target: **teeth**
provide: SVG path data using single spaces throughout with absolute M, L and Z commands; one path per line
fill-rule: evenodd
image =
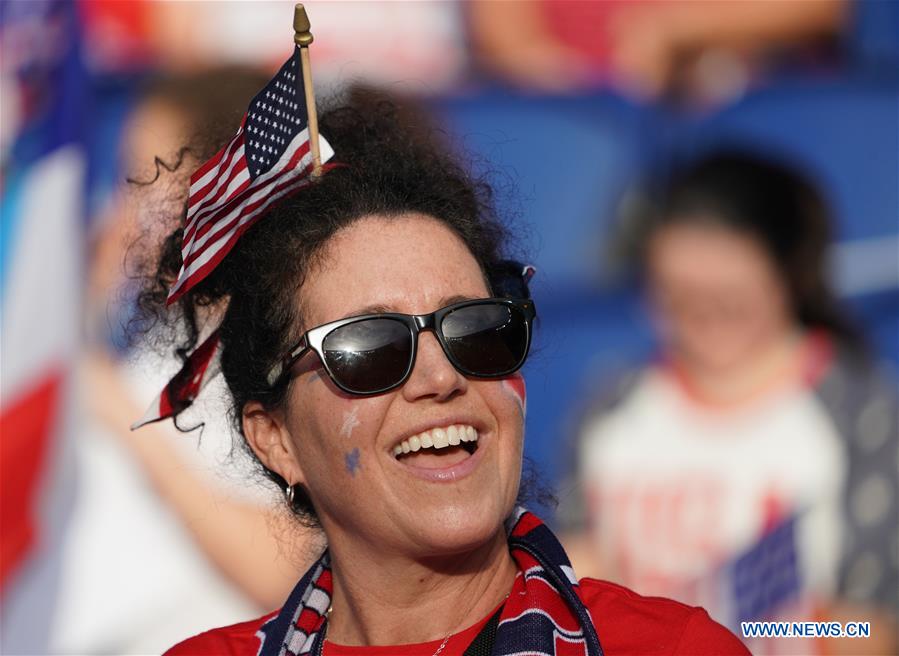
M 465 442 L 478 442 L 478 431 L 471 425 L 452 425 L 446 428 L 435 428 L 411 437 L 394 446 L 393 451 L 395 456 L 412 452 L 416 452 L 422 449 L 429 448 L 439 449 L 449 446 L 455 446 Z

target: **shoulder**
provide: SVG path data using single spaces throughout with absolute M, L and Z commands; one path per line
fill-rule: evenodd
M 277 614 L 276 611 L 256 619 L 232 625 L 213 629 L 187 639 L 174 646 L 165 652 L 163 656 L 241 656 L 257 653 L 260 645 L 260 641 L 256 634 L 264 623 Z
M 688 606 L 676 601 L 659 597 L 644 597 L 624 587 L 609 582 L 587 578 L 580 580 L 580 594 L 592 617 L 605 653 L 678 654 L 708 655 L 749 654 L 748 649 L 727 629 L 711 619 L 703 608 Z
M 587 425 L 601 419 L 618 410 L 638 391 L 654 369 L 654 363 L 646 362 L 636 364 L 626 368 L 621 368 L 610 374 L 605 375 L 602 380 L 596 383 L 580 411 L 581 425 Z
M 889 363 L 873 360 L 838 350 L 831 357 L 819 375 L 809 382 L 814 393 L 822 401 L 825 408 L 838 420 L 847 415 L 851 416 L 861 414 L 875 405 L 874 414 L 895 414 L 899 401 L 896 389 L 897 378 L 896 373 Z

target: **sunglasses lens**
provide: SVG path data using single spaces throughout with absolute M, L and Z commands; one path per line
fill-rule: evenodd
M 386 389 L 402 380 L 412 359 L 412 337 L 408 327 L 400 321 L 386 318 L 365 319 L 339 327 L 327 335 L 323 341 L 322 348 L 331 376 L 348 390 L 358 393 L 371 393 Z
M 528 332 L 527 321 L 521 310 L 512 306 L 498 303 L 466 306 L 453 311 L 443 318 L 442 331 L 449 351 L 458 365 L 475 375 L 486 376 L 496 376 L 510 373 L 519 367 L 525 358 L 528 346 Z

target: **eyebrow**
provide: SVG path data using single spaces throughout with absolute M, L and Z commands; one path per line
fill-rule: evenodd
M 346 314 L 343 318 L 349 318 L 363 315 L 389 313 L 398 313 L 395 308 L 381 304 L 372 304 Z M 481 298 L 480 296 L 458 295 L 447 297 L 443 297 L 439 302 L 437 309 L 460 302 L 471 300 L 475 300 Z

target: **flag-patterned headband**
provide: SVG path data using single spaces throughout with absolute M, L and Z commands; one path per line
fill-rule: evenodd
M 191 176 L 187 216 L 182 241 L 182 267 L 169 292 L 167 303 L 171 304 L 202 280 L 220 263 L 243 233 L 279 201 L 309 184 L 313 165 L 300 62 L 300 49 L 296 46 L 293 56 L 286 61 L 277 74 L 252 100 L 239 128 L 233 139 Z M 319 137 L 321 161 L 325 162 L 333 156 L 333 150 L 323 137 Z

